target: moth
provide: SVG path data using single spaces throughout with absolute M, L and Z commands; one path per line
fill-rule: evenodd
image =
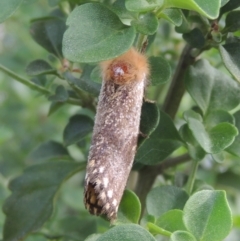
M 98 103 L 89 155 L 85 179 L 84 196 L 84 201 L 86 209 L 92 214 L 106 216 L 112 223 L 117 217 L 117 212 L 135 156 L 139 131 L 141 109 L 145 86 L 149 70 L 146 57 L 132 47 L 128 52 L 114 59 L 106 61 L 100 64 L 102 71 L 102 85 Z

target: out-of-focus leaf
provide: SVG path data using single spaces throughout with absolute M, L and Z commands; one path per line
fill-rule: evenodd
M 182 14 L 181 10 L 177 9 L 164 9 L 159 15 L 160 18 L 164 18 L 165 19 L 176 26 L 180 26 L 181 25 L 183 21 Z
M 238 131 L 239 132 L 234 141 L 232 145 L 231 145 L 225 150 L 227 151 L 234 155 L 239 156 L 240 156 L 240 111 L 239 111 L 234 114 L 235 122 L 235 126 L 237 127 Z
M 209 112 L 207 116 L 204 117 L 204 124 L 206 128 L 206 129 L 210 129 L 219 124 L 224 122 L 232 124 L 235 124 L 235 121 L 233 115 L 232 116 L 229 112 L 222 110 L 214 110 L 210 112 Z
M 180 137 L 178 132 L 175 127 L 174 124 L 168 115 L 163 112 L 160 112 L 160 117 L 161 115 L 160 121 L 157 128 L 155 130 L 144 142 L 139 148 L 136 155 L 135 159 L 136 161 L 144 164 L 151 165 L 156 164 L 162 161 L 171 154 L 171 153 L 182 145 L 182 141 Z
M 205 60 L 198 60 L 194 65 L 190 67 L 185 76 L 185 83 L 187 90 L 200 108 L 203 112 L 205 114 L 214 110 L 223 110 L 228 111 L 234 109 L 240 102 L 240 87 L 237 83 L 222 72 L 214 68 Z M 226 94 L 228 92 L 228 98 L 223 98 Z
M 234 32 L 240 29 L 240 11 L 238 10 L 239 11 L 234 11 L 229 13 L 226 18 L 226 20 L 225 31 L 230 32 Z
M 35 165 L 28 168 L 25 171 L 20 177 L 16 178 L 11 182 L 9 187 L 13 194 L 6 200 L 3 209 L 6 216 L 3 233 L 3 239 L 6 241 L 20 240 L 27 236 L 31 232 L 38 230 L 50 217 L 53 211 L 53 204 L 54 198 L 62 183 L 77 172 L 83 169 L 85 165 L 81 165 L 76 163 L 63 161 L 56 162 L 53 162 Z
M 149 58 L 150 69 L 151 73 L 150 77 L 151 79 L 151 85 L 154 85 L 163 84 L 170 80 L 171 74 L 171 67 L 170 65 L 164 58 L 160 57 L 153 57 L 153 56 Z
M 140 146 L 152 133 L 157 127 L 159 123 L 160 118 L 160 114 L 158 106 L 154 103 L 147 102 L 143 102 L 141 113 L 140 130 L 143 136 L 140 135 L 138 141 L 138 146 Z
M 217 125 L 207 130 L 206 129 L 201 120 L 201 119 L 200 115 L 193 111 L 187 111 L 184 115 L 186 121 L 187 121 L 189 129 L 190 129 L 194 137 L 202 148 L 208 153 L 210 153 L 215 154 L 220 152 L 226 148 L 233 143 L 235 137 L 238 133 L 238 131 L 236 127 L 231 124 L 224 122 Z
M 172 234 L 170 237 L 170 241 L 197 241 L 194 236 L 190 233 L 186 231 L 177 231 L 173 233 Z
M 221 15 L 234 9 L 238 8 L 240 5 L 240 4 L 239 0 L 232 0 L 228 1 L 228 3 L 224 5 L 221 9 L 220 15 Z
M 90 218 L 82 217 L 68 216 L 68 217 L 61 219 L 57 224 L 57 230 L 53 230 L 59 235 L 63 237 L 63 240 L 78 240 L 76 241 L 84 240 L 91 234 L 97 232 L 97 224 L 96 219 L 95 219 L 91 217 Z
M 190 129 L 189 128 L 188 124 L 183 124 L 185 125 L 181 126 L 180 133 L 182 138 L 186 143 L 189 154 L 193 160 L 198 161 L 200 161 L 205 157 L 206 153 L 204 150 L 197 141 L 194 137 Z
M 205 42 L 205 38 L 202 32 L 199 28 L 194 28 L 194 29 L 187 33 L 184 33 L 183 35 L 183 39 L 190 45 L 194 48 L 196 48 L 200 49 L 204 46 Z
M 13 14 L 15 10 L 19 7 L 23 0 L 1 0 L 0 3 L 0 10 L 1 8 L 0 15 L 0 23 L 4 22 L 4 20 Z
M 69 97 L 67 90 L 63 87 L 65 86 L 60 85 L 58 86 L 57 87 L 55 91 L 55 94 L 51 96 L 48 98 L 50 101 L 59 102 L 61 103 L 67 101 Z
M 98 62 L 104 60 L 113 58 L 120 55 L 128 50 L 132 45 L 135 38 L 135 34 L 134 27 L 130 27 L 123 25 L 117 15 L 102 4 L 94 3 L 87 3 L 75 8 L 73 12 L 69 15 L 67 22 L 68 28 L 64 35 L 63 42 L 63 52 L 65 57 L 71 61 L 87 63 L 92 62 Z
M 34 40 L 40 45 L 48 51 L 56 56 L 60 58 L 62 57 L 62 43 L 63 35 L 66 29 L 66 25 L 64 20 L 56 17 L 48 17 L 46 18 L 38 19 L 32 22 L 30 28 L 30 32 Z
M 219 46 L 220 53 L 224 64 L 229 71 L 234 77 L 234 78 L 240 82 L 240 43 L 228 43 L 230 44 L 220 45 Z
M 76 143 L 80 141 L 87 135 L 92 131 L 93 127 L 93 120 L 89 117 L 85 115 L 79 115 L 81 114 L 77 115 L 76 115 L 70 118 L 69 122 L 65 128 L 64 130 L 63 137 L 65 145 L 68 146 L 72 144 Z
M 43 162 L 47 161 L 52 160 L 71 159 L 71 158 L 67 149 L 61 144 L 57 142 L 53 141 L 48 141 L 44 143 L 43 143 L 40 145 L 30 153 L 28 159 L 29 161 L 34 163 L 37 162 Z
M 173 186 L 160 186 L 162 187 L 157 187 L 153 189 L 148 193 L 146 201 L 146 206 L 148 214 L 152 215 L 158 218 L 162 215 L 170 210 L 175 209 L 183 209 L 183 208 L 185 204 L 188 199 L 188 197 L 187 193 L 183 190 L 177 187 Z
M 135 27 L 137 31 L 141 33 L 146 35 L 150 35 L 154 34 L 157 30 L 158 26 L 158 20 L 154 13 L 147 13 L 145 14 L 141 14 L 138 18 L 137 20 L 133 20 L 131 23 L 131 25 Z
M 129 11 L 138 12 L 148 12 L 155 9 L 155 8 L 159 8 L 163 5 L 164 1 L 162 0 L 149 1 L 147 0 L 137 0 L 139 1 L 131 0 L 126 0 L 125 3 L 126 7 Z
M 121 225 L 118 225 L 109 230 L 100 236 L 97 240 L 98 241 L 144 241 L 156 241 L 154 237 L 145 229 L 139 225 L 133 224 L 125 224 Z
M 71 73 L 67 72 L 64 75 L 64 76 L 69 83 L 76 86 L 82 90 L 91 94 L 95 96 L 98 96 L 100 91 L 101 85 L 101 84 L 94 82 L 90 80 L 90 76 L 92 69 L 90 66 L 85 66 L 82 76 L 79 78 L 74 77 Z
M 28 64 L 28 66 L 26 68 L 26 73 L 29 75 L 34 76 L 50 74 L 56 74 L 56 70 L 52 68 L 52 67 L 49 63 L 44 60 L 40 59 L 36 60 L 35 60 Z

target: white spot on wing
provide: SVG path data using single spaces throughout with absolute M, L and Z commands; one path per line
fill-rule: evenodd
M 109 180 L 108 178 L 103 178 L 103 183 L 105 188 L 108 186 Z
M 115 207 L 117 204 L 117 200 L 115 198 L 112 203 Z
M 113 190 L 110 190 L 107 192 L 107 196 L 110 198 L 112 198 L 113 194 Z
M 105 168 L 102 166 L 99 168 L 99 173 L 103 173 L 103 172 Z

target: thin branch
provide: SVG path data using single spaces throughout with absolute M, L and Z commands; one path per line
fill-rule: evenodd
M 177 67 L 175 72 L 167 95 L 165 101 L 163 105 L 163 109 L 173 120 L 175 116 L 179 107 L 180 103 L 185 91 L 184 80 L 185 73 L 189 66 L 195 62 L 195 58 L 191 56 L 191 52 L 192 48 L 188 45 L 186 45 L 183 50 Z
M 30 88 L 39 92 L 42 94 L 46 95 L 50 95 L 52 93 L 49 90 L 34 83 L 16 74 L 12 71 L 8 69 L 0 64 L 0 71 L 4 72 L 4 73 L 21 83 L 29 87 Z
M 19 82 L 23 84 L 33 90 L 37 91 L 42 94 L 48 97 L 49 96 L 53 94 L 52 92 L 47 89 L 32 82 L 27 79 L 24 78 L 16 74 L 12 71 L 5 67 L 0 64 L 0 71 L 1 71 L 14 79 Z M 81 100 L 79 99 L 71 98 L 67 98 L 69 99 L 65 102 L 73 105 L 77 105 L 80 106 L 81 104 Z

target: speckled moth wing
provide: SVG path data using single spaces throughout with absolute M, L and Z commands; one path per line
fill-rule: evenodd
M 116 220 L 118 207 L 122 197 L 123 193 L 133 162 L 137 146 L 137 142 L 139 131 L 141 109 L 145 85 L 148 72 L 148 66 L 146 58 L 134 49 L 130 49 L 128 52 L 112 60 L 101 63 L 103 79 L 102 87 L 99 98 L 92 140 L 88 158 L 88 162 L 85 180 L 85 188 L 84 199 L 85 205 L 91 214 L 100 215 L 105 215 L 111 221 Z

